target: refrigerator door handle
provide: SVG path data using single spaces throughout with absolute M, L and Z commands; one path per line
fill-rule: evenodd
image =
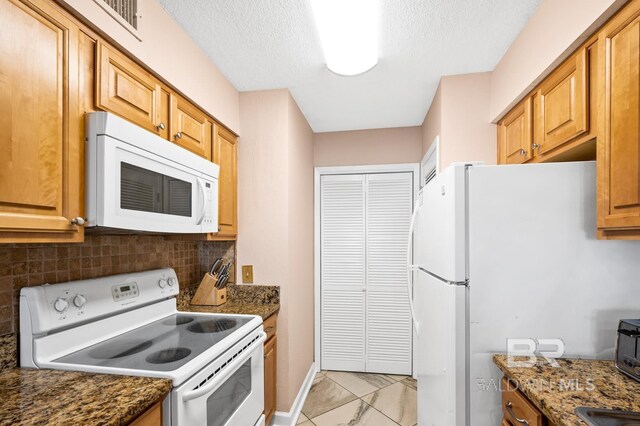
M 418 266 L 412 264 L 413 244 L 412 245 L 415 222 L 420 205 L 417 199 L 415 205 L 412 215 L 410 225 L 407 246 L 407 286 L 409 305 L 412 321 L 412 323 L 417 335 L 419 331 L 419 325 L 416 314 L 413 297 L 413 287 L 412 282 L 413 276 L 413 272 L 419 269 Z

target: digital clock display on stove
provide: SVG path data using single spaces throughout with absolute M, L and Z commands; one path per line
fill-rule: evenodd
M 139 294 L 138 286 L 136 282 L 130 282 L 130 283 L 118 285 L 112 287 L 112 296 L 114 301 L 118 302 L 123 300 L 137 297 Z

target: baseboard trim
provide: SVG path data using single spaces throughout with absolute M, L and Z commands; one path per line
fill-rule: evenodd
M 315 361 L 311 366 L 289 412 L 284 412 L 276 411 L 273 417 L 271 424 L 273 426 L 294 426 L 297 421 L 314 379 L 317 371 Z

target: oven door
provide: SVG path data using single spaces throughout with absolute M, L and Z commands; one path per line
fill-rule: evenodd
M 267 335 L 260 330 L 258 334 L 252 333 L 200 371 L 183 384 L 174 389 L 172 397 L 172 426 L 198 425 L 217 426 L 254 425 L 260 418 L 264 409 L 264 377 L 263 344 Z
M 89 225 L 151 232 L 192 233 L 217 232 L 217 215 L 213 208 L 217 199 L 217 183 L 215 179 L 169 159 L 105 135 L 96 137 L 102 154 L 97 160 L 102 163 L 98 167 L 96 179 L 97 186 L 95 220 L 93 224 L 90 217 Z

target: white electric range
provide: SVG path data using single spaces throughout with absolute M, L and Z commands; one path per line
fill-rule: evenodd
M 260 316 L 177 312 L 176 297 L 179 291 L 177 276 L 172 268 L 57 284 L 23 288 L 20 297 L 20 367 L 45 368 L 170 379 L 173 383 L 172 391 L 163 402 L 163 425 L 251 426 L 264 424 L 264 387 L 263 344 L 265 337 Z

